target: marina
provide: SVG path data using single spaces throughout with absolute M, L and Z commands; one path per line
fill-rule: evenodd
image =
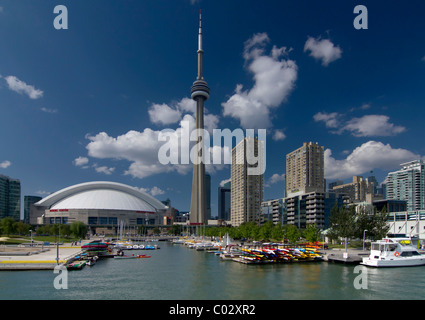
M 93 267 L 84 266 L 82 269 L 68 272 L 68 290 L 56 290 L 53 285 L 56 274 L 51 270 L 29 270 L 25 272 L 0 272 L 0 299 L 81 300 L 210 300 L 282 300 L 317 299 L 323 300 L 380 299 L 423 299 L 425 290 L 424 267 L 402 268 L 369 268 L 359 265 L 323 262 L 246 264 L 222 259 L 213 252 L 193 250 L 183 245 L 177 245 L 170 242 L 162 242 L 160 250 L 145 251 L 139 250 L 123 252 L 127 255 L 147 254 L 152 257 L 148 259 L 119 259 L 111 258 L 99 259 Z M 367 277 L 367 290 L 357 290 L 353 284 L 359 274 L 355 272 L 357 266 Z M 334 250 L 328 250 L 324 256 Z M 355 253 L 349 249 L 349 254 Z
M 154 250 L 159 249 L 159 245 L 143 244 L 139 241 L 137 245 L 128 241 L 122 242 L 122 241 L 107 243 L 98 239 L 96 240 L 84 242 L 81 246 L 75 246 L 70 243 L 59 245 L 47 245 L 41 244 L 30 247 L 20 246 L 3 246 L 0 250 L 0 271 L 52 270 L 59 265 L 63 265 L 69 270 L 80 270 L 86 266 L 94 266 L 98 259 L 113 258 L 123 259 L 130 258 L 149 258 L 150 256 L 143 254 L 133 254 L 129 256 L 124 254 L 124 250 Z
M 324 261 L 334 263 L 352 264 L 356 265 L 361 263 L 364 257 L 368 255 L 370 251 L 348 249 L 347 251 L 338 249 L 334 250 L 325 249 L 324 244 L 305 243 L 298 246 L 275 243 L 269 243 L 241 244 L 231 243 L 229 239 L 224 240 L 224 242 L 206 242 L 202 240 L 184 239 L 173 240 L 173 244 L 182 244 L 191 249 L 213 253 L 225 261 L 232 261 L 244 264 L 258 264 L 281 263 L 314 262 L 319 262 Z
M 270 264 L 323 262 L 349 264 L 355 265 L 362 264 L 366 265 L 370 258 L 370 251 L 359 250 L 325 249 L 324 244 L 303 244 L 297 247 L 285 244 L 273 243 L 256 243 L 248 244 L 232 243 L 227 237 L 220 241 L 205 241 L 201 238 L 164 239 L 161 243 L 169 243 L 173 245 L 181 244 L 188 249 L 204 252 L 214 255 L 220 260 L 237 262 L 243 264 Z M 81 270 L 85 265 L 93 266 L 98 259 L 112 258 L 123 259 L 150 258 L 152 255 L 142 254 L 142 251 L 161 249 L 159 245 L 141 241 L 134 242 L 130 240 L 122 241 L 103 242 L 98 239 L 91 241 L 86 241 L 80 246 L 73 246 L 69 244 L 65 244 L 58 247 L 54 245 L 27 248 L 17 247 L 0 252 L 0 270 L 52 270 L 59 265 L 64 265 L 70 270 Z M 421 264 L 425 264 L 425 255 L 416 250 L 416 254 L 421 258 Z

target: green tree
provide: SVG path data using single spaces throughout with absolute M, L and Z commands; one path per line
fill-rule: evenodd
M 36 230 L 35 231 L 37 235 L 50 235 L 50 227 L 48 225 L 44 225 L 42 226 L 38 226 Z
M 173 225 L 169 228 L 168 232 L 169 234 L 178 236 L 179 235 L 181 234 L 182 230 L 182 226 L 180 225 Z
M 330 237 L 334 239 L 343 238 L 350 238 L 356 235 L 356 216 L 355 207 L 346 208 L 345 206 L 339 207 L 335 204 L 331 211 L 330 221 L 330 225 L 331 231 L 329 234 Z
M 381 212 L 377 212 L 376 208 L 371 212 L 366 211 L 364 207 L 360 207 L 356 215 L 356 224 L 355 237 L 362 239 L 364 235 L 364 230 L 368 230 L 366 234 L 369 238 L 380 239 L 386 236 L 389 229 L 388 222 L 387 224 L 388 215 L 386 211 L 386 207 L 383 208 Z
M 307 224 L 306 229 L 305 229 L 303 234 L 305 239 L 309 242 L 316 242 L 318 241 L 320 236 L 319 231 L 319 230 L 316 225 L 317 224 Z
M 9 217 L 4 217 L 6 218 L 1 219 L 0 224 L 1 232 L 4 234 L 8 235 L 12 234 L 16 232 L 16 225 L 15 220 Z
M 83 222 L 77 221 L 76 222 L 72 222 L 70 226 L 70 230 L 73 235 L 78 238 L 84 238 L 87 233 L 88 228 Z
M 286 238 L 291 242 L 289 243 L 295 244 L 297 243 L 300 237 L 300 232 L 298 228 L 294 225 L 291 225 L 289 224 L 284 226 L 284 231 L 286 234 Z
M 17 221 L 15 225 L 17 233 L 21 235 L 25 235 L 28 234 L 31 227 L 30 225 L 25 223 L 21 221 L 18 222 Z
M 241 238 L 244 238 L 253 240 L 257 240 L 259 237 L 259 228 L 255 222 L 247 222 L 242 224 L 238 227 L 240 234 Z
M 70 237 L 71 233 L 70 225 L 66 224 L 61 224 L 60 228 L 60 232 L 61 236 L 66 237 Z
M 260 227 L 259 228 L 258 234 L 259 240 L 269 241 L 270 240 L 272 236 L 273 227 L 273 223 L 272 221 L 268 221 L 265 223 Z
M 372 230 L 373 229 L 372 224 L 372 215 L 366 211 L 364 207 L 362 206 L 363 207 L 358 207 L 358 211 L 356 215 L 356 226 L 355 237 L 358 238 L 362 239 L 363 237 L 364 230 L 368 230 L 368 232 Z
M 384 238 L 388 232 L 390 227 L 387 222 L 388 220 L 388 214 L 385 206 L 380 213 L 375 210 L 371 220 L 372 220 L 371 225 L 372 225 L 370 235 L 376 240 Z
M 273 226 L 273 228 L 271 234 L 271 238 L 276 241 L 282 241 L 284 236 L 284 233 L 282 225 L 280 223 L 278 224 Z

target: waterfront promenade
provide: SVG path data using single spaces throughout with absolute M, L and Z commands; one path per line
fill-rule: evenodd
M 9 271 L 18 270 L 53 270 L 57 263 L 57 259 L 59 256 L 59 264 L 67 263 L 82 251 L 80 246 L 73 246 L 69 243 L 64 244 L 59 246 L 59 252 L 55 245 L 26 247 L 21 247 L 0 246 L 0 271 L 11 270 Z

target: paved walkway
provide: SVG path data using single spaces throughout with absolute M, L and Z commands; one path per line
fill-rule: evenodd
M 37 251 L 33 251 L 34 247 L 30 248 L 19 248 L 20 252 L 14 251 L 10 251 L 10 255 L 6 252 L 0 252 L 0 270 L 26 270 L 49 269 L 53 269 L 57 264 L 57 260 L 58 254 L 56 246 L 45 246 L 43 247 L 37 247 Z M 59 263 L 65 263 L 76 255 L 81 252 L 81 246 L 72 246 L 69 244 L 65 244 L 59 247 Z

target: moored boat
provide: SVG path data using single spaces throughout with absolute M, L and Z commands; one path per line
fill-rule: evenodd
M 92 243 L 83 244 L 85 245 L 81 246 L 82 249 L 89 250 L 107 249 L 108 248 L 108 244 L 107 243 L 99 242 L 90 242 Z
M 133 256 L 135 255 L 131 256 L 114 256 L 114 259 L 132 259 L 137 258 L 137 256 Z
M 86 262 L 84 261 L 77 261 L 73 262 L 67 265 L 67 270 L 81 270 L 86 264 Z
M 417 249 L 412 244 L 412 240 L 409 238 L 385 238 L 376 242 L 372 242 L 369 256 L 363 259 L 361 263 L 363 265 L 371 267 L 399 267 L 418 266 L 425 265 L 425 256 L 421 255 Z

